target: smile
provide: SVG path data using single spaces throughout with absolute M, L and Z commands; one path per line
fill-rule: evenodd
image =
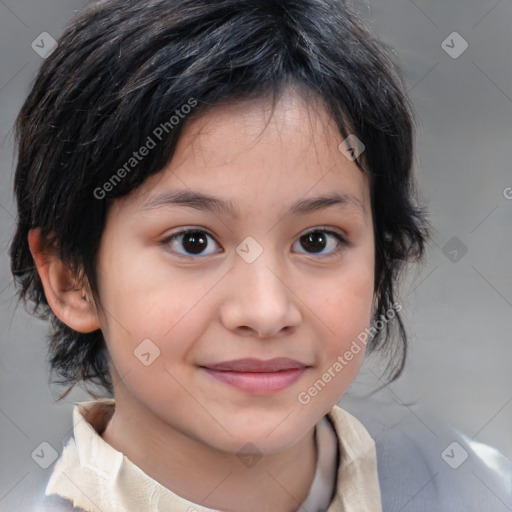
M 218 370 L 202 367 L 203 370 L 215 379 L 222 382 L 235 387 L 242 391 L 252 394 L 261 394 L 265 395 L 279 392 L 287 388 L 297 381 L 303 374 L 306 370 L 305 366 L 301 368 L 286 369 L 271 372 L 245 371 Z

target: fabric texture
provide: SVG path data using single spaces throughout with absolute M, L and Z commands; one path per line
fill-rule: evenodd
M 67 510 L 94 512 L 159 512 L 163 511 L 204 512 L 215 512 L 175 494 L 145 473 L 122 453 L 116 450 L 102 439 L 101 435 L 115 409 L 115 402 L 112 398 L 76 404 L 73 411 L 73 430 L 55 466 L 46 488 L 47 511 L 53 503 L 56 511 Z M 362 424 L 350 414 L 336 405 L 316 426 L 315 435 L 318 451 L 316 472 L 307 499 L 297 510 L 311 512 L 382 512 L 377 466 L 375 443 Z
M 383 512 L 510 512 L 512 508 L 512 461 L 493 447 L 468 436 L 454 428 L 420 404 L 410 405 L 394 402 L 387 392 L 378 399 L 345 395 L 341 407 L 360 420 L 375 441 Z M 79 507 L 73 509 L 72 502 L 55 494 L 44 497 L 44 491 L 55 466 L 51 466 L 46 477 L 43 472 L 33 471 L 0 503 L 0 512 L 81 512 Z M 73 430 L 73 420 L 71 410 L 63 430 Z M 466 452 L 468 458 L 457 461 L 446 457 Z M 342 506 L 331 504 L 330 510 L 343 510 Z M 455 452 L 450 452 L 454 442 L 459 445 Z M 303 508 L 300 512 L 312 512 Z

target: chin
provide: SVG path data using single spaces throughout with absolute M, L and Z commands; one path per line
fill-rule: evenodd
M 221 438 L 217 437 L 214 439 L 210 437 L 206 443 L 217 449 L 228 453 L 254 455 L 265 455 L 282 452 L 295 444 L 306 435 L 312 427 L 298 425 L 292 421 L 293 413 L 289 418 L 282 421 L 287 416 L 284 415 L 277 421 L 270 422 L 257 428 L 253 425 L 246 428 L 238 427 L 235 423 L 231 423 L 228 430 L 229 434 L 223 430 L 216 429 L 216 435 L 220 434 Z M 289 422 L 288 426 L 284 425 Z

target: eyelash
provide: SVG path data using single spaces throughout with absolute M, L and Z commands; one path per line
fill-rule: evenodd
M 321 259 L 332 257 L 338 255 L 344 248 L 354 245 L 337 232 L 324 227 L 320 226 L 306 232 L 299 237 L 298 241 L 303 237 L 313 233 L 322 233 L 333 236 L 339 243 L 335 250 L 325 255 L 314 253 L 300 253 L 316 256 Z M 182 237 L 190 233 L 196 233 L 205 234 L 216 242 L 215 237 L 203 228 L 187 228 L 171 234 L 160 242 L 162 245 L 167 246 L 175 239 Z M 196 260 L 204 257 L 211 256 L 211 254 L 204 256 L 199 255 L 193 256 L 189 256 L 181 254 L 171 249 L 173 253 L 184 259 L 191 260 Z

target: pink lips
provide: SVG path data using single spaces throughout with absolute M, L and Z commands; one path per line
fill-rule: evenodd
M 282 390 L 288 387 L 296 381 L 305 371 L 307 367 L 306 365 L 290 358 L 279 357 L 265 361 L 251 358 L 228 361 L 202 367 L 207 373 L 216 379 L 236 387 L 241 390 L 251 394 L 271 394 Z

